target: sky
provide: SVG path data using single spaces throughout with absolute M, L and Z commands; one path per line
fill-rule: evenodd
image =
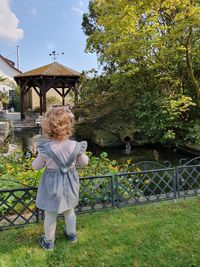
M 77 71 L 89 70 L 93 68 L 98 69 L 97 59 L 95 54 L 87 53 L 84 52 L 86 45 L 86 38 L 81 27 L 83 13 L 87 12 L 88 8 L 89 0 L 0 0 L 0 54 L 9 59 L 15 62 L 17 67 L 17 46 L 19 46 L 19 50 L 20 68 L 22 72 L 34 69 L 38 67 L 52 63 L 54 59 L 48 54 L 55 50 L 58 54 L 56 61 L 64 65 Z M 65 55 L 61 55 L 63 51 Z

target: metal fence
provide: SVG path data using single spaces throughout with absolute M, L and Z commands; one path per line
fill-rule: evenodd
M 200 157 L 197 157 L 187 162 L 181 159 L 179 166 L 172 167 L 168 161 L 163 164 L 150 161 L 140 162 L 135 164 L 135 172 L 118 173 L 114 175 L 99 175 L 91 177 L 84 177 L 80 179 L 80 199 L 79 204 L 76 209 L 77 214 L 81 213 L 97 211 L 112 208 L 119 208 L 125 206 L 149 203 L 196 195 L 200 193 Z M 18 183 L 20 188 L 4 189 L 0 190 L 0 229 L 3 229 L 20 226 L 32 223 L 38 223 L 42 218 L 42 211 L 37 209 L 35 203 L 37 188 L 34 183 L 25 186 L 15 181 L 10 180 L 0 179 L 0 183 L 11 183 L 7 186 L 13 187 L 13 183 Z

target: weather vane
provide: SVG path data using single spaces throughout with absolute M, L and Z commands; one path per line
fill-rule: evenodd
M 49 52 L 49 56 L 52 56 L 53 61 L 55 62 L 57 58 L 55 57 L 61 54 L 57 53 L 56 52 L 55 50 L 53 51 L 50 53 Z M 63 55 L 64 55 L 64 52 L 60 53 Z

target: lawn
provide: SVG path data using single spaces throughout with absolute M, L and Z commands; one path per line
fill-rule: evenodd
M 47 251 L 43 251 L 38 244 L 38 236 L 43 233 L 43 225 L 33 225 L 18 229 L 7 230 L 0 232 L 0 267 L 67 267 L 114 267 L 118 267 L 122 266 L 127 267 L 160 267 L 165 266 L 174 267 L 178 266 L 183 267 L 189 267 L 200 266 L 200 198 L 195 197 L 189 199 L 152 204 L 112 210 L 90 214 L 78 215 L 78 242 L 74 244 L 69 244 L 65 239 L 63 233 L 63 224 L 62 220 L 58 222 L 56 246 L 53 252 Z

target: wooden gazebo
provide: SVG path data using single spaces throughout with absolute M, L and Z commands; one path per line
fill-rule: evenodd
M 38 68 L 18 75 L 14 77 L 15 81 L 16 81 L 20 88 L 20 98 L 21 118 L 22 121 L 25 117 L 25 104 L 24 102 L 26 93 L 32 88 L 33 88 L 39 97 L 40 101 L 40 115 L 46 111 L 46 95 L 48 91 L 52 88 L 61 96 L 62 100 L 62 104 L 65 105 L 65 99 L 68 94 L 72 89 L 74 93 L 75 105 L 76 107 L 78 100 L 78 89 L 77 84 L 81 75 L 80 73 L 64 66 L 56 62 Z

